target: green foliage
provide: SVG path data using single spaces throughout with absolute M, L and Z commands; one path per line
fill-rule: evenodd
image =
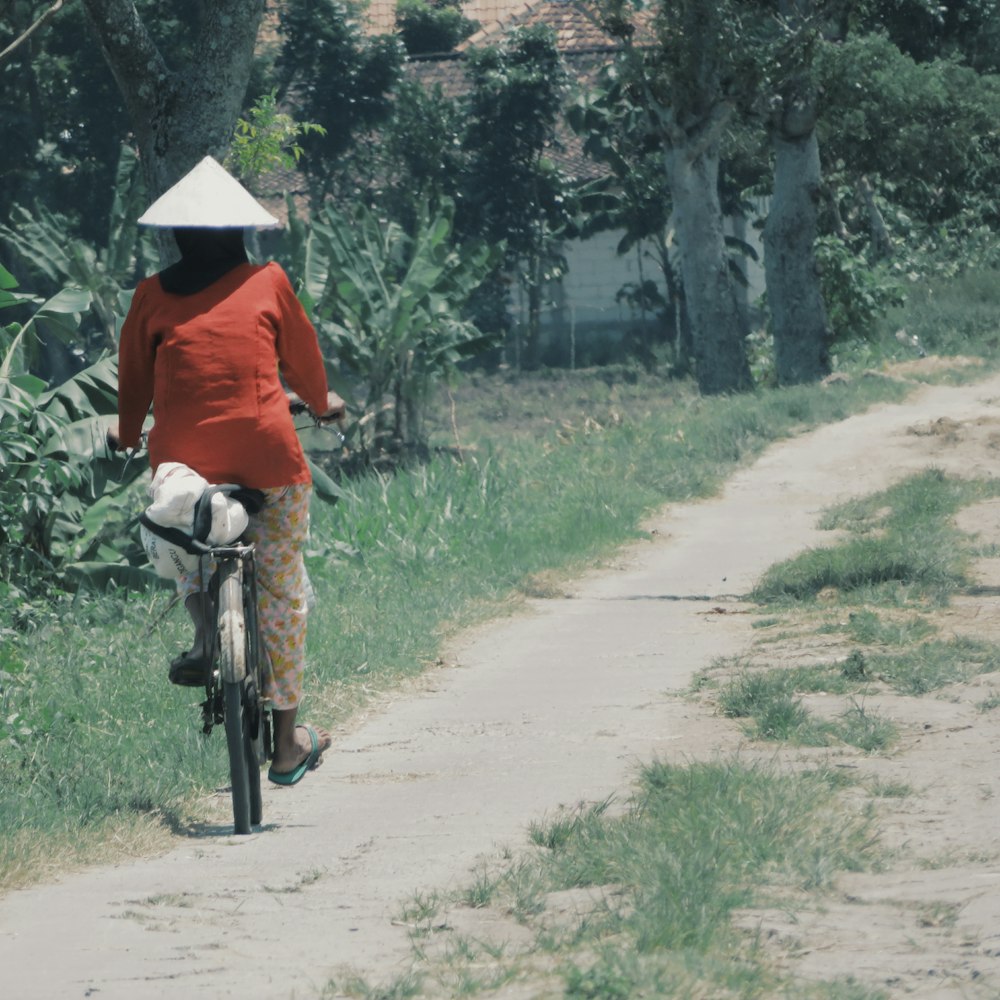
M 870 338 L 878 331 L 880 322 L 889 309 L 902 305 L 905 300 L 905 286 L 896 270 L 890 262 L 871 261 L 863 252 L 856 252 L 838 236 L 824 236 L 816 240 L 815 253 L 820 272 L 822 293 L 835 343 Z
M 133 568 L 140 561 L 135 547 L 121 542 L 133 513 L 130 486 L 144 465 L 135 462 L 129 478 L 122 480 L 120 465 L 109 460 L 103 437 L 117 405 L 117 380 L 114 364 L 105 359 L 52 390 L 25 369 L 20 348 L 32 325 L 47 316 L 71 326 L 76 319 L 63 294 L 41 304 L 27 325 L 11 324 L 0 335 L 4 356 L 0 368 L 0 519 L 0 592 L 32 598 L 54 586 L 71 589 L 85 579 L 102 584 L 114 579 L 135 583 L 143 580 L 143 573 Z M 11 290 L 16 286 L 10 274 L 0 267 L 0 308 L 20 305 L 26 297 Z
M 616 67 L 609 67 L 596 87 L 578 95 L 567 108 L 567 122 L 583 140 L 584 150 L 590 158 L 610 168 L 609 179 L 588 184 L 581 194 L 580 208 L 586 213 L 581 226 L 583 234 L 621 228 L 626 230 L 617 251 L 624 254 L 638 241 L 664 234 L 670 211 L 669 192 L 663 164 L 662 145 L 651 127 L 647 114 L 627 100 L 624 81 Z
M 363 415 L 357 424 L 359 443 L 369 451 L 384 448 L 389 431 L 400 444 L 422 445 L 422 407 L 433 385 L 452 374 L 461 358 L 481 352 L 490 342 L 470 321 L 460 318 L 463 304 L 497 261 L 500 251 L 481 243 L 458 246 L 453 242 L 452 206 L 446 202 L 436 214 L 424 208 L 411 235 L 395 222 L 384 222 L 362 205 L 349 218 L 327 205 L 306 232 L 295 224 L 292 273 L 302 280 L 302 296 L 331 352 L 364 386 Z
M 960 59 L 980 73 L 996 73 L 1000 68 L 1000 25 L 996 0 L 954 0 L 942 3 L 935 0 L 869 0 L 856 6 L 854 14 L 861 33 L 872 33 L 884 30 L 899 49 L 918 62 L 926 62 L 941 57 Z
M 819 46 L 816 65 L 823 101 L 818 128 L 824 175 L 833 185 L 846 176 L 849 199 L 841 199 L 843 217 L 850 229 L 852 214 L 865 223 L 864 209 L 855 198 L 855 179 L 865 175 L 890 203 L 905 212 L 915 223 L 938 224 L 970 211 L 981 220 L 997 221 L 995 200 L 990 193 L 998 182 L 1000 143 L 1000 77 L 985 77 L 949 59 L 920 64 L 904 55 L 884 35 L 852 36 L 840 44 Z
M 49 212 L 68 219 L 67 232 L 90 244 L 102 242 L 114 194 L 119 151 L 132 135 L 132 126 L 116 82 L 92 37 L 93 29 L 83 3 L 66 3 L 45 26 L 14 52 L 3 66 L 5 94 L 17 96 L 0 107 L 0 188 L 5 193 L 0 222 L 10 223 L 10 205 L 44 205 Z M 157 46 L 169 62 L 180 62 L 189 52 L 203 6 L 201 0 L 178 0 L 166 5 L 156 0 L 136 0 L 134 7 L 147 26 Z M 0 35 L 7 44 L 31 25 L 43 6 L 25 1 L 0 4 Z M 28 274 L 19 265 L 17 273 Z
M 460 0 L 399 0 L 396 9 L 396 25 L 408 54 L 413 55 L 450 52 L 479 28 L 479 22 L 466 18 L 462 12 Z
M 304 120 L 318 123 L 326 130 L 303 136 L 302 146 L 307 155 L 303 163 L 314 189 L 321 194 L 333 190 L 339 180 L 347 179 L 353 190 L 357 178 L 350 176 L 355 161 L 348 155 L 359 138 L 388 119 L 391 110 L 390 95 L 400 79 L 403 55 L 401 42 L 393 36 L 366 37 L 361 24 L 361 7 L 350 0 L 291 0 L 281 6 L 279 24 L 284 43 L 275 65 L 279 96 L 294 92 L 297 114 Z
M 529 300 L 524 353 L 518 351 L 517 364 L 531 369 L 539 364 L 538 345 L 542 286 L 564 273 L 560 240 L 572 220 L 570 183 L 546 151 L 558 142 L 557 129 L 568 77 L 550 26 L 539 25 L 512 30 L 501 45 L 470 51 L 466 68 L 471 87 L 462 104 L 468 123 L 461 141 L 467 164 L 460 185 L 456 223 L 462 239 L 482 239 L 494 244 L 506 243 L 505 272 L 516 275 Z M 492 318 L 494 331 L 508 293 L 507 283 L 498 272 L 481 290 L 478 306 L 481 316 Z
M 13 226 L 0 225 L 0 240 L 15 255 L 31 280 L 53 296 L 47 309 L 41 310 L 32 323 L 38 334 L 23 345 L 28 365 L 44 373 L 54 360 L 42 356 L 43 345 L 57 341 L 83 361 L 117 346 L 117 332 L 129 298 L 123 289 L 134 284 L 135 279 L 155 269 L 155 254 L 149 234 L 140 232 L 136 222 L 146 198 L 136 153 L 125 145 L 119 151 L 116 192 L 108 219 L 105 244 L 96 249 L 84 239 L 72 236 L 68 221 L 39 205 L 33 213 L 19 205 L 11 207 Z
M 9 211 L 14 204 L 44 204 L 50 211 L 71 219 L 71 229 L 89 240 L 100 240 L 112 195 L 118 148 L 128 128 L 127 116 L 110 70 L 92 47 L 80 43 L 90 31 L 82 4 L 67 4 L 44 28 L 13 52 L 3 65 L 4 90 L 17 98 L 4 101 L 0 113 L 0 188 L 4 193 L 0 222 L 11 223 Z M 7 44 L 32 25 L 40 9 L 37 4 L 7 3 L 0 12 L 0 35 Z
M 567 78 L 551 27 L 541 26 L 513 31 L 500 46 L 470 51 L 467 70 L 472 87 L 463 104 L 469 121 L 463 143 L 469 159 L 463 202 L 462 232 L 470 231 L 487 240 L 506 241 L 509 261 L 539 253 L 539 227 L 544 224 L 553 232 L 562 228 L 564 208 L 563 180 L 544 152 L 554 138 L 555 125 L 562 106 Z
M 224 165 L 245 181 L 251 182 L 268 172 L 281 168 L 291 169 L 298 163 L 303 151 L 299 137 L 311 134 L 326 135 L 326 129 L 317 123 L 298 123 L 288 114 L 277 110 L 277 87 L 266 93 L 261 95 L 248 111 L 246 118 L 240 118 Z
M 465 119 L 456 102 L 442 95 L 440 86 L 427 89 L 415 82 L 406 80 L 396 89 L 392 119 L 381 128 L 376 175 L 383 181 L 371 194 L 373 200 L 388 217 L 403 224 L 412 233 L 422 206 L 457 196 L 465 166 L 460 137 L 465 125 Z
M 649 62 L 649 97 L 665 108 L 669 107 L 675 122 L 697 119 L 703 122 L 720 99 L 745 108 L 752 104 L 765 67 L 767 48 L 761 28 L 767 23 L 753 6 L 727 0 L 665 0 L 655 8 L 654 20 L 657 44 Z

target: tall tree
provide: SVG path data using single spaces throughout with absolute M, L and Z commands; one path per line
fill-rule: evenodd
M 123 136 L 128 132 L 128 119 L 113 78 L 102 58 L 85 57 L 80 41 L 90 33 L 85 13 L 78 4 L 65 4 L 48 19 L 34 20 L 38 4 L 0 2 L 0 48 L 7 44 L 0 68 L 6 100 L 0 106 L 0 189 L 0 221 L 9 222 L 14 205 L 27 207 L 36 202 L 48 211 L 60 213 L 88 239 L 96 241 L 103 237 L 114 192 L 115 169 Z
M 360 25 L 360 5 L 352 0 L 289 0 L 281 6 L 280 23 L 283 45 L 275 66 L 280 94 L 296 107 L 298 117 L 321 125 L 325 131 L 307 136 L 302 144 L 306 154 L 303 163 L 315 201 L 331 193 L 357 184 L 360 176 L 367 173 L 365 150 L 358 148 L 359 140 L 388 119 L 392 109 L 391 95 L 401 76 L 403 48 L 395 36 L 366 37 Z
M 506 243 L 507 272 L 517 274 L 528 303 L 528 319 L 517 361 L 530 369 L 540 362 L 539 332 L 543 285 L 559 271 L 558 238 L 568 220 L 567 183 L 547 153 L 556 140 L 556 125 L 563 107 L 566 75 L 552 30 L 545 25 L 517 29 L 500 45 L 470 51 L 467 70 L 472 88 L 462 102 L 468 123 L 462 140 L 466 161 L 458 202 L 460 207 L 456 224 L 462 238 L 483 238 L 494 244 Z M 505 293 L 505 282 L 496 279 L 488 286 L 499 293 Z
M 147 189 L 152 197 L 158 196 L 208 153 L 222 160 L 228 147 L 243 103 L 265 0 L 207 0 L 199 5 L 196 22 L 191 25 L 191 45 L 171 65 L 133 0 L 82 0 L 125 103 L 140 153 Z
M 584 185 L 578 195 L 583 220 L 579 230 L 584 238 L 599 232 L 613 231 L 622 233 L 616 252 L 621 255 L 637 250 L 640 264 L 640 280 L 633 288 L 623 287 L 619 295 L 632 295 L 641 310 L 656 297 L 655 283 L 645 279 L 641 266 L 648 245 L 665 286 L 663 338 L 674 347 L 673 371 L 679 375 L 690 374 L 691 350 L 689 322 L 683 303 L 683 289 L 673 256 L 670 224 L 671 208 L 669 193 L 663 179 L 663 160 L 659 139 L 649 128 L 648 117 L 623 95 L 621 79 L 613 66 L 607 66 L 601 76 L 599 88 L 580 93 L 567 110 L 568 123 L 583 140 L 584 152 L 610 172 Z
M 625 43 L 627 54 L 623 67 L 631 97 L 644 107 L 660 140 L 680 247 L 682 277 L 694 341 L 697 382 L 702 393 L 746 390 L 752 383 L 744 344 L 750 325 L 729 266 L 719 194 L 720 143 L 725 129 L 738 107 L 752 97 L 756 87 L 757 63 L 753 40 L 748 34 L 739 5 L 733 0 L 660 0 L 651 24 L 652 39 L 636 42 L 637 11 L 630 0 L 607 0 L 604 7 L 604 26 Z
M 829 373 L 832 334 L 824 305 L 815 250 L 821 194 L 821 173 L 817 133 L 817 96 L 812 71 L 812 49 L 818 30 L 812 0 L 779 0 L 779 11 L 787 33 L 777 62 L 780 74 L 769 120 L 775 160 L 773 195 L 764 230 L 765 272 L 778 382 L 785 385 L 816 381 Z
M 459 43 L 479 29 L 479 22 L 466 18 L 462 12 L 460 0 L 398 0 L 396 7 L 396 26 L 408 54 L 412 56 L 423 54 L 437 54 L 451 52 Z

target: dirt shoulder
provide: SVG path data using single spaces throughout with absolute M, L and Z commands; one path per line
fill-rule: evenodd
M 1000 436 L 1000 375 L 975 386 L 923 388 L 905 405 L 885 406 L 772 448 L 754 465 L 736 474 L 713 501 L 668 507 L 649 522 L 650 539 L 621 551 L 611 563 L 576 583 L 567 598 L 531 601 L 526 613 L 480 628 L 457 641 L 442 668 L 341 733 L 323 768 L 294 789 L 267 789 L 267 829 L 246 839 L 229 836 L 220 794 L 220 825 L 184 839 L 162 857 L 90 871 L 0 899 L 0 959 L 10 997 L 311 997 L 347 965 L 378 982 L 409 967 L 410 943 L 402 909 L 409 900 L 467 884 L 478 862 L 507 846 L 520 848 L 529 822 L 561 805 L 597 800 L 628 787 L 636 763 L 655 756 L 679 762 L 739 750 L 773 757 L 774 749 L 748 745 L 737 723 L 718 717 L 709 699 L 692 700 L 687 693 L 692 677 L 719 657 L 745 653 L 759 638 L 740 598 L 770 564 L 827 540 L 815 525 L 821 510 L 846 497 L 868 494 L 928 465 L 965 475 L 993 476 Z M 761 930 L 779 959 L 800 975 L 828 979 L 843 970 L 896 996 L 971 997 L 1000 995 L 1000 875 L 995 838 L 1000 812 L 1000 778 L 995 767 L 1000 714 L 979 709 L 1000 678 L 990 674 L 936 696 L 914 699 L 880 696 L 879 705 L 903 730 L 897 751 L 877 758 L 846 750 L 796 751 L 914 787 L 917 793 L 878 804 L 883 839 L 894 849 L 888 871 L 844 876 L 822 911 L 746 913 L 740 919 Z M 983 589 L 948 608 L 949 629 L 992 636 L 997 568 L 983 564 Z M 1000 543 L 1000 507 L 975 513 L 976 528 Z M 517 986 L 523 996 L 546 995 L 541 982 Z

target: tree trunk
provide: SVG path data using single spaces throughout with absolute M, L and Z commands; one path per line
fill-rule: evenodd
M 829 348 L 832 336 L 822 296 L 815 252 L 818 212 L 822 194 L 818 143 L 815 130 L 816 106 L 810 88 L 800 80 L 791 84 L 772 123 L 775 163 L 773 197 L 763 235 L 766 288 L 771 315 L 777 379 L 782 386 L 817 381 L 830 373 Z
M 690 374 L 693 354 L 693 345 L 688 312 L 685 304 L 683 283 L 672 259 L 671 249 L 664 235 L 657 239 L 658 258 L 667 294 L 666 329 L 668 341 L 673 348 L 673 372 L 676 376 L 684 377 Z M 670 230 L 676 229 L 673 214 L 671 214 Z
M 747 390 L 752 384 L 745 348 L 745 339 L 749 331 L 746 313 L 740 306 L 727 260 L 718 187 L 718 146 L 713 142 L 693 157 L 682 144 L 675 142 L 666 149 L 667 170 L 680 246 L 681 270 L 686 304 L 693 334 L 697 382 L 702 393 L 711 394 Z
M 131 0 L 84 0 L 84 5 L 121 92 L 134 129 L 150 199 L 158 197 L 206 155 L 225 158 L 246 91 L 258 29 L 264 11 L 264 0 L 207 0 L 202 5 L 201 21 L 190 57 L 183 66 L 168 67 Z
M 875 193 L 867 176 L 862 176 L 859 180 L 858 186 L 869 220 L 872 247 L 876 260 L 882 260 L 893 256 L 894 251 L 891 237 L 888 228 L 875 200 Z

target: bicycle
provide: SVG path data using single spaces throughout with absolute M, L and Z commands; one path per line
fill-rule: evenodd
M 221 491 L 241 501 L 253 513 L 255 492 L 234 486 L 214 486 L 205 491 L 196 507 L 194 535 L 156 524 L 144 513 L 139 520 L 154 535 L 197 556 L 200 582 L 201 619 L 206 623 L 208 656 L 205 661 L 202 680 L 206 698 L 201 704 L 203 733 L 209 736 L 216 725 L 224 725 L 228 752 L 235 833 L 246 834 L 262 822 L 261 767 L 274 755 L 269 704 L 263 698 L 268 660 L 260 637 L 256 586 L 255 545 L 239 540 L 221 546 L 206 542 L 211 497 Z
M 201 703 L 202 731 L 207 737 L 219 723 L 224 726 L 228 753 L 235 834 L 248 834 L 264 820 L 260 770 L 274 755 L 271 707 L 263 695 L 269 663 L 259 629 L 254 544 L 239 540 L 224 545 L 208 544 L 212 496 L 221 492 L 242 503 L 251 517 L 262 502 L 261 492 L 234 485 L 210 486 L 202 495 L 195 508 L 193 534 L 156 524 L 144 513 L 139 520 L 154 535 L 197 556 L 200 582 L 201 620 L 206 623 L 208 656 L 204 668 L 205 700 Z M 304 402 L 291 398 L 288 406 L 293 415 L 309 412 Z M 343 444 L 343 432 L 336 430 Z M 314 419 L 317 426 L 328 426 Z
M 208 735 L 221 715 L 227 742 L 235 834 L 247 834 L 262 821 L 261 768 L 272 755 L 270 706 L 263 698 L 265 657 L 258 629 L 254 546 L 250 544 L 212 548 L 204 558 L 216 561 L 217 610 L 215 634 L 212 639 L 218 660 L 218 669 L 212 672 L 203 706 L 203 732 Z

